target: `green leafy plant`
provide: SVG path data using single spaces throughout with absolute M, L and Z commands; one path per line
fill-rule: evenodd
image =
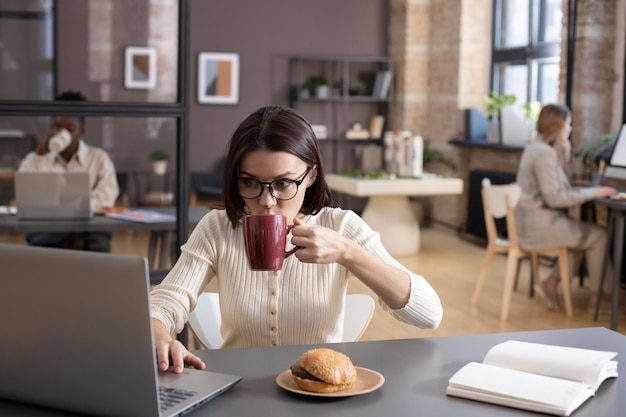
M 593 171 L 597 170 L 598 157 L 604 152 L 612 148 L 617 140 L 617 134 L 603 134 L 596 140 L 581 147 L 575 155 L 572 160 L 575 175 L 585 179 L 591 179 Z
M 453 170 L 456 170 L 456 164 L 450 159 L 445 156 L 441 151 L 431 148 L 429 140 L 424 142 L 423 159 L 423 165 L 425 166 L 429 164 L 436 163 L 442 164 L 448 167 Z
M 617 138 L 617 134 L 603 134 L 595 141 L 585 145 L 576 153 L 576 158 L 587 159 L 595 161 L 601 153 L 612 148 Z
M 498 94 L 493 90 L 490 95 L 485 98 L 485 101 L 487 105 L 486 114 L 487 118 L 494 120 L 499 119 L 501 110 L 505 107 L 515 104 L 517 100 L 516 96 L 512 95 L 508 95 Z
M 153 150 L 149 155 L 149 159 L 152 161 L 164 161 L 169 159 L 169 154 L 167 151 L 163 150 Z
M 348 83 L 348 87 L 349 95 L 356 96 L 361 95 L 364 93 L 366 86 L 364 82 L 360 80 L 356 79 L 350 79 Z
M 525 103 L 521 106 L 524 110 L 525 118 L 527 121 L 531 121 L 536 123 L 537 119 L 542 107 L 540 102 L 536 101 L 532 101 Z
M 312 90 L 310 91 L 314 91 L 316 87 L 326 85 L 330 85 L 329 79 L 326 76 L 322 75 L 314 75 L 312 76 L 311 76 L 307 79 L 306 86 Z

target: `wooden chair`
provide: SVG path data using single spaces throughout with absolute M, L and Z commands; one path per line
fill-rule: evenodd
M 506 219 L 506 208 L 504 196 L 510 193 L 514 194 L 519 192 L 519 188 L 516 184 L 497 185 L 493 187 L 489 178 L 483 178 L 482 183 L 481 196 L 485 223 L 488 241 L 485 256 L 474 291 L 472 299 L 472 306 L 477 303 L 493 258 L 494 254 L 508 254 L 510 247 L 510 243 L 508 238 L 501 236 L 496 225 L 496 220 L 502 219 Z M 516 289 L 520 270 L 520 264 L 523 259 L 519 259 L 517 267 L 515 282 Z M 534 278 L 531 272 L 530 287 L 530 297 L 533 297 L 533 284 Z
M 191 311 L 188 317 L 188 323 L 192 331 L 203 345 L 208 349 L 218 349 L 222 346 L 223 340 L 220 332 L 221 324 L 221 314 L 219 304 L 219 294 L 211 292 L 203 292 L 198 299 L 195 309 Z M 342 338 L 342 342 L 349 342 L 358 340 L 363 334 L 370 322 L 374 312 L 375 307 L 375 303 L 372 297 L 366 294 L 347 294 L 344 321 L 344 334 Z
M 515 277 L 518 264 L 521 259 L 530 257 L 532 264 L 532 277 L 538 277 L 539 256 L 557 258 L 558 262 L 565 305 L 565 311 L 568 316 L 572 315 L 572 306 L 569 273 L 568 251 L 566 247 L 559 247 L 540 250 L 531 250 L 523 248 L 518 243 L 513 209 L 521 197 L 521 188 L 516 184 L 508 184 L 506 185 L 494 185 L 487 187 L 483 187 L 483 192 L 499 194 L 504 204 L 509 245 L 507 253 L 507 260 L 500 319 L 505 321 L 508 317 L 511 297 L 515 284 Z M 474 292 L 473 303 L 477 300 L 487 274 L 482 272 Z M 495 211 L 502 210 L 501 203 L 497 203 Z M 494 206 L 490 210 L 494 212 Z M 498 248 L 501 250 L 502 245 Z
M 514 268 L 516 259 L 531 255 L 533 275 L 538 277 L 538 260 L 539 256 L 552 257 L 557 258 L 558 262 L 566 314 L 571 317 L 573 313 L 571 294 L 568 252 L 567 247 L 560 247 L 538 250 L 531 250 L 520 247 L 517 238 L 515 224 L 515 219 L 513 209 L 520 198 L 515 199 L 507 195 L 505 198 L 507 210 L 507 228 L 509 231 L 509 239 L 511 246 L 508 256 L 501 313 L 501 320 L 507 320 L 510 302 L 514 283 Z

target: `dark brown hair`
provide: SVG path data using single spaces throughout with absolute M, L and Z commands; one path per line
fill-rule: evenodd
M 553 146 L 565 124 L 568 118 L 571 118 L 571 112 L 567 106 L 556 104 L 546 104 L 541 110 L 537 122 L 537 133 L 543 137 L 543 141 L 549 145 Z
M 300 211 L 305 214 L 315 214 L 324 207 L 333 205 L 332 195 L 326 182 L 317 139 L 310 125 L 302 116 L 292 109 L 279 106 L 267 106 L 259 109 L 247 117 L 237 128 L 230 140 L 222 184 L 225 208 L 232 225 L 236 227 L 242 217 L 246 214 L 244 201 L 237 191 L 236 184 L 236 179 L 239 173 L 239 166 L 243 157 L 251 151 L 262 150 L 273 152 L 287 152 L 297 157 L 303 161 L 310 167 L 317 167 L 317 176 L 315 181 L 306 191 L 304 201 Z
M 55 96 L 55 101 L 80 101 L 84 102 L 88 100 L 80 91 L 67 90 Z M 85 125 L 85 116 L 73 116 L 79 119 L 82 129 Z

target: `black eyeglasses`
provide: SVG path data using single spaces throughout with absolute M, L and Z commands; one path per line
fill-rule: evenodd
M 267 185 L 270 193 L 276 200 L 289 200 L 295 197 L 298 191 L 299 187 L 308 175 L 312 167 L 308 167 L 300 180 L 279 179 L 268 182 L 263 182 L 253 178 L 245 177 L 237 178 L 237 187 L 238 193 L 242 198 L 249 199 L 257 199 L 263 192 L 264 186 Z

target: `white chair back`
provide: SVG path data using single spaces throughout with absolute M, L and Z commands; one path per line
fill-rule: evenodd
M 220 332 L 222 318 L 219 303 L 219 297 L 218 293 L 208 292 L 203 292 L 199 297 L 195 308 L 188 316 L 188 323 L 194 333 L 203 345 L 208 349 L 219 349 L 223 343 L 223 339 Z
M 490 213 L 496 219 L 504 218 L 507 213 L 507 208 L 505 203 L 507 194 L 513 207 L 515 206 L 519 200 L 521 195 L 521 189 L 519 185 L 515 183 L 500 185 L 492 185 L 488 178 L 484 178 L 482 181 L 482 192 Z

